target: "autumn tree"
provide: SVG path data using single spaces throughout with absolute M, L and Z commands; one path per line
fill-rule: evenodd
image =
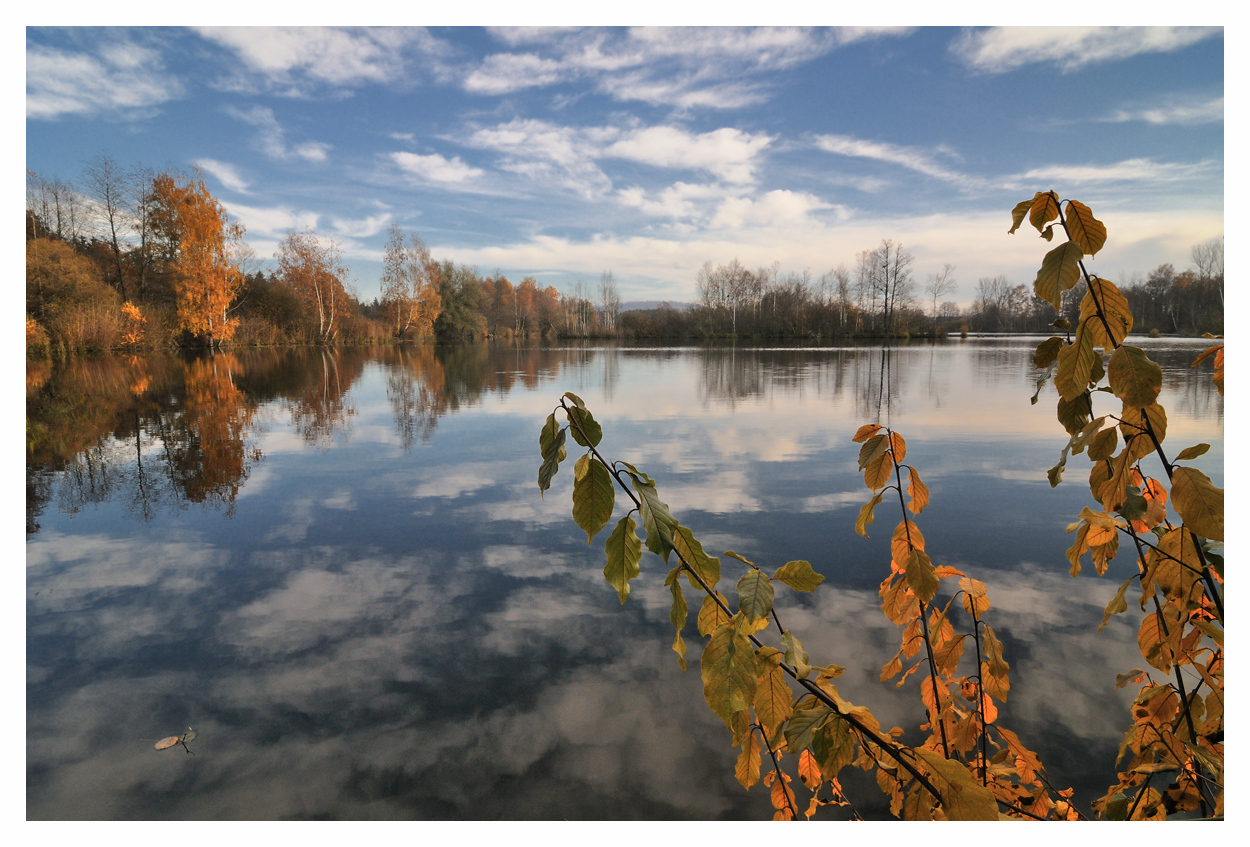
M 416 233 L 406 238 L 399 226 L 392 223 L 383 261 L 383 273 L 381 281 L 383 307 L 390 320 L 395 336 L 400 337 L 405 335 L 424 336 L 429 334 L 441 310 L 441 298 L 431 275 L 432 260 L 429 250 Z
M 210 347 L 233 336 L 235 322 L 228 317 L 228 310 L 245 279 L 238 266 L 239 250 L 244 230 L 241 224 L 232 221 L 222 206 L 209 192 L 200 174 L 184 182 L 170 174 L 160 174 L 152 182 L 153 226 L 163 246 L 163 255 L 173 288 L 179 323 L 182 329 L 195 336 L 205 338 Z
M 344 285 L 348 272 L 342 261 L 340 250 L 333 240 L 324 244 L 310 228 L 302 232 L 289 231 L 275 255 L 279 262 L 278 276 L 295 291 L 310 315 L 316 318 L 315 334 L 317 342 L 328 343 L 336 337 L 343 308 L 348 297 Z

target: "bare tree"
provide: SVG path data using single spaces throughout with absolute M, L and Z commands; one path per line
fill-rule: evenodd
M 930 274 L 924 286 L 924 291 L 932 297 L 932 317 L 936 322 L 937 316 L 937 306 L 939 298 L 952 293 L 957 289 L 957 283 L 953 276 L 955 265 L 945 262 L 941 271 L 937 273 Z
M 600 303 L 605 329 L 609 331 L 615 331 L 620 310 L 621 302 L 612 271 L 608 269 L 602 273 L 600 281 Z
M 1223 235 L 1194 246 L 1191 250 L 1191 258 L 1195 266 L 1195 273 L 1198 280 L 1217 282 L 1221 308 L 1224 306 L 1224 237 Z
M 97 228 L 108 243 L 112 251 L 116 276 L 111 282 L 124 297 L 132 293 L 126 290 L 121 240 L 131 230 L 131 221 L 127 211 L 130 201 L 128 195 L 131 182 L 112 157 L 105 153 L 100 153 L 86 163 L 84 176 L 89 197 L 93 202 Z

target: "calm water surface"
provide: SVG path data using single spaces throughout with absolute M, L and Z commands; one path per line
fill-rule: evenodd
M 1083 808 L 1109 784 L 1130 696 L 1114 689 L 1115 674 L 1141 665 L 1132 613 L 1094 634 L 1103 607 L 1134 567 L 1123 553 L 1104 578 L 1067 576 L 1065 525 L 1090 501 L 1082 456 L 1053 491 L 1044 477 L 1066 440 L 1054 417 L 1053 387 L 1033 407 L 1032 339 L 973 339 L 931 346 L 808 349 L 587 347 L 245 352 L 188 360 L 161 355 L 95 359 L 28 369 L 27 549 L 27 814 L 29 818 L 262 818 L 769 818 L 765 788 L 740 789 L 727 730 L 703 702 L 694 620 L 687 625 L 691 670 L 683 675 L 672 652 L 664 563 L 644 553 L 643 574 L 623 608 L 602 576 L 604 533 L 590 547 L 568 513 L 575 449 L 543 499 L 537 490 L 538 430 L 564 390 L 578 392 L 605 427 L 603 450 L 654 475 L 662 498 L 713 554 L 732 549 L 769 568 L 803 557 L 827 578 L 813 595 L 780 594 L 778 604 L 816 662 L 846 665 L 839 691 L 912 734 L 924 719 L 915 677 L 902 690 L 876 680 L 900 636 L 877 607 L 876 587 L 889 569 L 888 536 L 899 515 L 880 508 L 871 541 L 853 533 L 858 508 L 868 499 L 850 437 L 861 423 L 887 420 L 908 438 L 908 456 L 932 490 L 932 504 L 918 520 L 935 563 L 955 565 L 989 584 L 991 623 L 1005 643 L 1013 687 L 999 719 L 1040 752 L 1055 785 L 1076 787 Z M 1163 365 L 1170 453 L 1204 440 L 1213 448 L 1195 464 L 1223 485 L 1223 406 L 1206 369 L 1188 368 L 1203 342 L 1141 341 Z M 853 792 L 862 814 L 881 814 L 881 793 L 871 784 Z M 195 727 L 190 749 L 153 750 L 157 739 Z

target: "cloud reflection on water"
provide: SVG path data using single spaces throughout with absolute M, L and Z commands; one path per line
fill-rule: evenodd
M 265 488 L 234 515 L 184 510 L 135 520 L 106 498 L 71 515 L 46 510 L 27 547 L 27 817 L 172 818 L 490 818 L 769 817 L 766 795 L 737 786 L 727 731 L 703 703 L 693 618 L 687 628 L 689 674 L 676 669 L 662 564 L 650 554 L 624 608 L 602 578 L 602 534 L 589 546 L 568 515 L 572 467 L 567 463 L 544 499 L 535 490 L 537 429 L 562 389 L 581 392 L 609 434 L 604 443 L 657 477 L 661 495 L 713 553 L 734 548 L 770 567 L 804 556 L 831 578 L 814 596 L 783 595 L 783 618 L 817 659 L 847 666 L 838 687 L 848 699 L 871 707 L 885 724 L 913 728 L 920 720 L 914 677 L 902 691 L 876 680 L 900 633 L 881 614 L 873 585 L 885 573 L 887 526 L 867 541 L 853 534 L 853 508 L 867 500 L 850 441 L 878 376 L 871 356 L 786 352 L 755 356 L 693 350 L 674 353 L 592 350 L 501 367 L 487 354 L 368 363 L 311 358 L 315 375 L 338 374 L 347 394 L 304 414 L 301 434 L 292 435 L 275 410 L 315 381 L 249 361 L 246 373 L 265 387 L 249 433 L 266 456 L 238 493 Z M 990 586 L 991 623 L 1007 644 L 1014 680 L 1002 721 L 1060 756 L 1076 737 L 1091 750 L 1113 749 L 1125 724 L 1126 693 L 1112 690 L 1115 673 L 1139 666 L 1131 612 L 1092 635 L 1118 580 L 1066 576 L 1062 515 L 1086 496 L 1079 476 L 1053 492 L 1038 478 L 1061 446 L 1050 408 L 1031 407 L 1024 345 L 987 366 L 1000 376 L 965 380 L 961 347 L 946 348 L 948 368 L 929 375 L 930 349 L 900 351 L 903 391 L 890 408 L 934 492 L 935 504 L 920 520 L 940 561 L 963 566 Z M 1016 450 L 993 450 L 968 420 L 988 415 L 1039 443 Z M 1222 424 L 1191 420 L 1179 409 L 1168 429 L 1218 443 L 1209 457 L 1222 474 Z M 154 740 L 191 725 L 201 732 L 192 756 L 151 750 Z M 1075 775 L 1053 771 L 1056 782 L 1101 786 L 1105 769 L 1078 762 Z M 1014 512 L 983 529 L 961 511 L 985 502 Z M 414 429 L 395 418 L 420 407 L 433 416 Z M 395 374 L 445 381 L 409 392 Z M 967 547 L 965 535 L 989 538 L 984 547 Z M 466 357 L 486 369 L 458 372 Z M 726 565 L 728 593 L 738 572 Z

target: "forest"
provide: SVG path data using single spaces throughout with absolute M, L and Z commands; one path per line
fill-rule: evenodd
M 380 297 L 362 302 L 337 242 L 310 229 L 288 232 L 273 257 L 261 257 L 245 242 L 245 230 L 209 192 L 202 174 L 122 167 L 106 153 L 87 161 L 78 185 L 28 171 L 25 221 L 27 250 L 26 293 L 27 352 L 35 357 L 104 349 L 386 343 L 431 339 L 442 343 L 485 339 L 542 338 L 801 339 L 818 341 L 859 337 L 936 337 L 973 332 L 1045 332 L 1054 317 L 1050 303 L 1003 275 L 979 278 L 970 308 L 948 299 L 959 287 L 954 264 L 920 278 L 913 254 L 891 238 L 858 253 L 852 269 L 842 264 L 815 277 L 810 270 L 782 272 L 781 263 L 750 269 L 735 258 L 717 265 L 707 260 L 696 276 L 697 303 L 625 310 L 611 269 L 594 282 L 579 281 L 564 293 L 528 275 L 515 285 L 501 273 L 481 274 L 476 268 L 433 257 L 421 238 L 392 223 L 384 256 Z M 1170 263 L 1119 280 L 1137 326 L 1142 332 L 1191 335 L 1223 331 L 1223 236 L 1192 247 L 1190 268 L 1178 272 Z M 1085 283 L 1063 294 L 1063 314 L 1076 323 Z

